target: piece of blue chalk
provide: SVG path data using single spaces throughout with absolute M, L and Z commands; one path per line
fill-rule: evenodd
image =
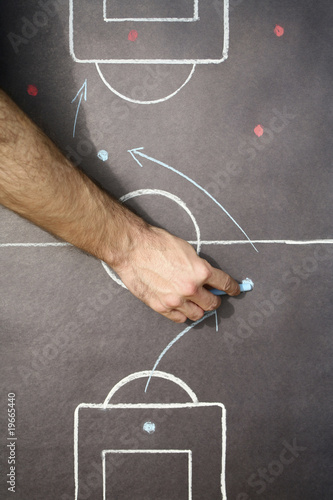
M 240 285 L 239 283 L 240 291 L 243 292 L 251 291 L 254 287 L 253 281 L 248 278 L 244 279 Z M 213 293 L 215 295 L 226 295 L 228 294 L 224 291 L 214 288 L 208 290 Z

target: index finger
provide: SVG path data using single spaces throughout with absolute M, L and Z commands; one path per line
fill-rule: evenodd
M 225 291 L 228 295 L 235 296 L 239 294 L 240 292 L 239 284 L 229 275 L 223 271 L 216 268 L 212 268 L 212 274 L 205 284 L 217 289 Z

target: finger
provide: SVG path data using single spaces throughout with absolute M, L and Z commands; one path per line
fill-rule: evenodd
M 174 310 L 173 310 L 163 313 L 159 313 L 161 314 L 165 317 L 177 323 L 183 323 L 187 320 L 187 316 L 183 313 L 180 311 Z
M 216 309 L 220 306 L 221 302 L 221 298 L 213 294 L 203 287 L 201 287 L 197 290 L 196 294 L 191 297 L 190 300 L 194 303 L 200 308 L 205 311 L 211 311 Z
M 208 281 L 205 283 L 215 288 L 225 291 L 228 295 L 235 296 L 239 294 L 240 292 L 239 284 L 229 275 L 223 271 L 212 267 L 212 274 Z
M 196 321 L 200 319 L 204 316 L 204 309 L 200 307 L 195 303 L 189 300 L 184 302 L 182 306 L 178 308 L 178 312 L 179 311 L 185 315 L 189 319 L 193 321 Z

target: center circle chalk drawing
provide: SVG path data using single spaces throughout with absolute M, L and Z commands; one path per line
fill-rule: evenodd
M 122 196 L 119 200 L 122 203 L 139 196 L 148 195 L 156 195 L 163 196 L 173 201 L 179 205 L 189 216 L 193 224 L 195 230 L 196 236 L 196 250 L 198 255 L 201 248 L 201 236 L 199 227 L 197 222 L 194 216 L 190 210 L 184 202 L 180 198 L 173 194 L 169 192 L 161 190 L 155 189 L 141 189 L 139 190 L 133 191 Z M 127 289 L 127 288 L 122 281 L 110 267 L 103 261 L 101 261 L 102 265 L 109 276 L 117 283 L 124 288 Z
M 202 0 L 189 0 L 171 5 L 167 2 L 147 2 L 145 6 L 144 17 L 142 3 L 128 0 L 117 2 L 113 0 L 70 0 L 69 25 L 69 46 L 71 56 L 76 63 L 94 64 L 101 79 L 108 89 L 122 99 L 137 104 L 156 104 L 172 98 L 191 80 L 197 65 L 218 64 L 227 59 L 229 46 L 229 0 L 223 0 L 217 16 L 215 0 L 206 0 L 202 9 Z M 115 88 L 113 78 L 115 73 L 107 77 L 105 73 L 107 65 L 142 65 L 168 65 L 175 74 L 180 65 L 189 66 L 189 74 L 181 84 L 177 83 L 171 92 L 161 91 L 159 97 L 141 99 Z M 149 89 L 145 88 L 145 95 L 149 93 Z

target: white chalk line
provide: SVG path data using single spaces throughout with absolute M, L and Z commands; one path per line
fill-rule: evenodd
M 69 243 L 65 242 L 61 243 L 49 242 L 43 242 L 39 243 L 0 243 L 0 248 L 13 247 L 63 247 L 74 246 Z
M 199 19 L 198 12 L 198 4 L 199 0 L 194 0 L 193 5 L 193 17 L 179 18 L 163 18 L 159 17 L 149 18 L 137 18 L 133 17 L 127 18 L 109 18 L 107 15 L 107 11 L 106 0 L 103 0 L 103 17 L 106 22 L 110 21 L 115 22 L 127 21 L 131 21 L 166 22 L 186 22 L 195 21 Z
M 134 21 L 155 22 L 191 22 L 199 20 L 198 11 L 198 6 L 199 0 L 194 0 L 193 5 L 193 17 L 177 18 L 178 17 L 168 18 L 155 17 L 153 18 L 137 18 L 133 17 L 125 18 L 111 18 L 107 16 L 107 8 L 106 1 L 108 0 L 103 0 L 103 18 L 105 22 L 118 22 L 131 21 L 136 22 Z
M 75 492 L 75 500 L 78 500 L 79 482 L 79 414 L 80 410 L 91 410 L 114 411 L 119 410 L 144 409 L 178 409 L 178 410 L 194 408 L 207 408 L 218 407 L 221 411 L 221 426 L 220 430 L 222 440 L 221 445 L 221 465 L 220 484 L 222 500 L 227 500 L 225 478 L 226 458 L 226 410 L 224 404 L 217 402 L 200 402 L 185 403 L 135 403 L 137 404 L 129 403 L 123 404 L 121 403 L 104 405 L 106 404 L 86 403 L 82 403 L 77 406 L 74 413 L 74 470 Z M 149 450 L 112 450 L 116 453 L 123 452 L 131 453 L 149 452 Z M 156 453 L 164 453 L 166 450 L 160 449 L 159 451 L 155 450 Z M 103 453 L 109 450 L 102 450 L 102 460 L 103 458 Z M 185 452 L 188 450 L 179 450 L 179 452 Z M 176 452 L 170 449 L 170 453 Z M 103 481 L 104 485 L 106 486 L 105 482 Z
M 149 371 L 142 371 L 133 373 L 119 381 L 111 390 L 107 396 L 104 402 L 104 408 L 106 408 L 110 401 L 110 400 L 119 389 L 133 380 L 137 380 L 143 378 L 149 378 L 153 377 L 162 378 L 173 382 L 183 389 L 189 396 L 194 403 L 198 402 L 198 399 L 196 395 L 184 381 L 177 377 L 169 373 L 155 370 L 152 374 L 150 369 Z
M 123 378 L 113 387 L 107 396 L 103 404 L 92 404 L 82 403 L 77 406 L 74 413 L 74 471 L 75 493 L 75 500 L 78 500 L 79 482 L 78 442 L 79 420 L 79 412 L 80 408 L 97 408 L 105 410 L 115 406 L 109 404 L 110 400 L 120 388 L 133 381 L 143 378 L 147 378 L 151 375 L 151 371 L 146 370 L 146 371 L 135 372 Z M 152 376 L 174 382 L 177 385 L 183 389 L 189 396 L 194 406 L 198 406 L 215 405 L 210 403 L 199 403 L 196 395 L 188 385 L 181 379 L 169 373 L 156 370 Z M 187 407 L 190 403 L 174 405 L 170 404 L 148 404 L 148 406 L 142 403 L 131 405 L 133 404 L 115 405 L 116 407 L 133 408 L 131 407 L 142 408 L 151 407 L 158 408 Z M 225 437 L 225 428 L 226 424 L 225 409 L 221 403 L 214 403 L 222 408 L 222 425 L 224 426 L 222 429 L 222 465 L 225 464 L 225 457 L 223 457 L 223 453 L 225 453 L 225 444 L 223 440 Z M 225 478 L 225 470 L 222 470 L 221 478 Z M 221 485 L 223 489 L 226 485 Z
M 333 239 L 318 239 L 316 240 L 250 240 L 256 244 L 275 244 L 298 245 L 308 245 L 329 244 L 333 244 Z M 43 243 L 0 243 L 0 248 L 14 247 L 45 247 L 63 247 L 74 246 L 69 243 L 64 242 L 64 243 L 45 242 Z M 250 244 L 249 240 L 201 240 L 199 243 L 201 245 L 239 245 Z M 187 240 L 192 245 L 198 245 L 198 242 L 194 240 Z
M 318 239 L 316 240 L 250 240 L 256 244 L 276 244 L 297 245 L 306 245 L 329 244 L 333 244 L 333 239 Z M 251 244 L 251 242 L 247 240 L 200 240 L 201 245 L 236 245 Z M 193 245 L 197 244 L 197 242 L 193 240 L 193 241 L 190 240 L 187 242 Z
M 104 21 L 107 22 L 113 22 L 111 23 L 118 22 L 182 22 L 180 23 L 189 22 L 194 22 L 199 20 L 199 18 L 167 18 L 114 18 L 105 18 L 104 16 Z
M 112 87 L 105 78 L 100 67 L 98 63 L 95 63 L 97 71 L 102 81 L 109 90 L 119 97 L 129 102 L 139 104 L 155 104 L 163 102 L 173 97 L 189 82 L 193 75 L 195 70 L 196 65 L 194 63 L 188 76 L 184 82 L 177 90 L 170 94 L 164 97 L 158 99 L 145 101 L 131 98 L 122 94 Z
M 224 62 L 228 57 L 224 50 L 221 59 L 209 59 L 205 60 L 197 59 L 185 59 L 181 60 L 173 59 L 135 59 L 131 60 L 121 59 L 96 59 L 92 60 L 88 59 L 84 60 L 79 59 L 74 55 L 72 53 L 72 59 L 76 62 L 86 64 L 86 63 L 97 64 L 134 64 L 138 65 L 147 64 L 153 65 L 151 64 L 180 65 L 217 64 Z
M 224 30 L 222 54 L 220 58 L 206 58 L 202 59 L 198 58 L 188 59 L 127 59 L 105 59 L 101 58 L 85 59 L 80 59 L 75 55 L 74 44 L 74 0 L 70 0 L 69 5 L 69 49 L 71 57 L 75 62 L 82 63 L 93 63 L 98 64 L 98 63 L 121 64 L 182 64 L 180 65 L 190 64 L 194 65 L 199 64 L 219 64 L 226 60 L 228 56 L 229 42 L 229 0 L 224 0 L 224 15 L 223 24 Z M 198 8 L 195 7 L 194 16 L 194 21 L 200 22 L 198 14 Z M 167 22 L 168 18 L 162 19 L 163 22 Z M 103 18 L 103 22 L 108 22 L 108 20 Z M 103 14 L 104 18 L 106 13 L 104 10 Z M 150 18 L 147 18 L 146 21 Z

